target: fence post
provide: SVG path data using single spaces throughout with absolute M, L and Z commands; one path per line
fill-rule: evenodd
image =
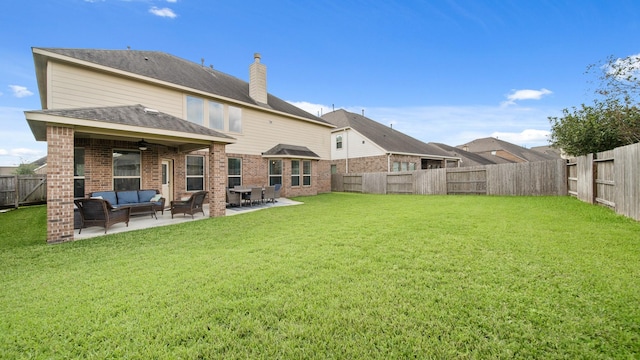
M 18 175 L 15 175 L 14 178 L 15 189 L 14 194 L 14 208 L 16 208 L 16 210 L 19 206 L 19 200 L 20 196 L 19 191 L 20 186 L 19 185 L 19 179 Z

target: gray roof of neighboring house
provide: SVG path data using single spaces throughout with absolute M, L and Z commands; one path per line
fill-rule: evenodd
M 450 154 L 450 156 L 460 157 L 462 160 L 462 166 L 487 165 L 497 164 L 498 160 L 497 159 L 493 160 L 484 156 L 480 154 L 473 153 L 448 145 L 441 143 L 437 143 L 429 142 L 430 145 L 438 147 L 443 150 Z
M 456 146 L 459 148 L 474 153 L 490 153 L 494 151 L 502 150 L 510 153 L 526 161 L 530 162 L 552 160 L 557 158 L 540 152 L 535 151 L 492 137 L 477 139 L 465 144 Z
M 141 105 L 132 105 L 130 106 L 98 107 L 94 108 L 60 109 L 55 109 L 35 111 L 30 111 L 30 113 L 41 113 L 49 115 L 88 120 L 147 128 L 166 130 L 186 133 L 191 134 L 197 134 L 234 140 L 234 138 L 214 130 L 182 119 L 168 114 L 148 109 Z
M 268 106 L 257 102 L 249 96 L 249 83 L 235 77 L 202 65 L 165 53 L 157 51 L 125 50 L 72 49 L 60 48 L 33 48 L 53 53 L 127 72 L 190 88 L 245 103 L 285 113 L 291 115 L 304 118 L 321 123 L 327 123 L 322 119 L 313 115 L 275 96 L 268 94 Z
M 416 139 L 385 125 L 379 123 L 364 116 L 340 109 L 323 115 L 322 118 L 333 124 L 338 128 L 352 128 L 388 152 L 428 155 L 448 158 L 453 156 L 439 148 Z
M 299 157 L 316 158 L 320 158 L 318 155 L 306 147 L 302 146 L 282 144 L 279 144 L 264 153 L 261 155 L 274 156 Z
M 531 147 L 531 150 L 534 151 L 546 154 L 547 155 L 554 157 L 558 159 L 562 158 L 562 152 L 560 149 L 554 148 L 550 146 L 537 146 L 535 147 Z

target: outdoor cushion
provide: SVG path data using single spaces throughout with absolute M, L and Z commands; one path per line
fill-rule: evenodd
M 142 203 L 146 202 L 157 201 L 159 200 L 159 197 L 156 201 L 151 199 L 156 195 L 156 191 L 154 190 L 141 190 L 139 191 L 138 192 L 138 202 Z
M 117 205 L 117 201 L 116 194 L 114 191 L 104 191 L 100 192 L 93 192 L 90 197 L 102 197 L 102 199 L 106 200 L 112 205 Z
M 118 205 L 122 205 L 129 204 L 139 203 L 138 195 L 138 191 L 134 190 L 132 191 L 118 191 L 117 194 L 118 201 Z
M 162 198 L 162 194 L 157 194 L 153 196 L 149 201 L 153 202 L 157 202 Z

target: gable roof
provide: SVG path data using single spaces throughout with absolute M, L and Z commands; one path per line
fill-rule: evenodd
M 455 158 L 453 156 L 439 148 L 428 144 L 414 138 L 385 125 L 379 123 L 364 116 L 339 109 L 323 115 L 322 118 L 335 125 L 339 129 L 350 128 L 355 130 L 386 151 L 391 153 L 408 154 L 412 154 L 424 156 L 429 156 L 441 158 Z
M 467 151 L 480 154 L 485 153 L 489 154 L 494 151 L 499 151 L 501 150 L 509 153 L 525 161 L 533 162 L 540 161 L 552 160 L 556 158 L 546 154 L 528 149 L 493 137 L 489 137 L 485 138 L 477 139 L 465 144 L 456 147 Z
M 202 144 L 212 142 L 233 143 L 236 139 L 214 130 L 150 108 L 139 105 L 106 107 L 63 109 L 56 109 L 33 111 L 26 111 L 25 116 L 37 141 L 46 141 L 46 128 L 48 123 L 57 123 L 72 126 L 76 129 L 75 134 L 94 133 L 97 128 L 100 133 L 122 138 L 141 137 L 149 138 L 155 136 L 157 141 L 163 141 L 174 146 L 180 146 L 183 150 L 203 148 Z
M 429 142 L 430 145 L 438 147 L 453 156 L 461 158 L 461 166 L 489 165 L 504 162 L 510 162 L 500 158 L 496 159 L 491 159 L 484 156 L 480 154 L 470 152 L 448 145 L 441 143 L 437 143 Z
M 249 83 L 227 74 L 183 59 L 166 53 L 157 51 L 122 50 L 73 49 L 57 48 L 33 48 L 34 57 L 37 71 L 46 71 L 46 59 L 52 57 L 62 61 L 67 61 L 81 64 L 87 66 L 100 67 L 107 71 L 115 70 L 133 75 L 199 91 L 217 97 L 229 99 L 266 110 L 271 110 L 293 116 L 324 125 L 330 125 L 324 120 L 301 109 L 275 96 L 268 94 L 268 104 L 261 104 L 249 96 Z M 38 80 L 43 81 L 47 77 L 39 73 Z M 43 85 L 39 89 L 47 89 Z M 47 98 L 41 95 L 42 100 Z
M 318 155 L 306 147 L 302 146 L 282 144 L 279 144 L 267 151 L 262 154 L 263 156 L 274 157 L 285 157 L 289 158 L 294 157 L 306 158 L 321 159 Z

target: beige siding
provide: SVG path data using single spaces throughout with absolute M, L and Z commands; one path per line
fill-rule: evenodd
M 185 96 L 183 92 L 145 83 L 56 63 L 50 63 L 50 88 L 49 109 L 64 108 L 131 105 L 140 104 L 184 119 L 186 114 L 185 105 Z M 259 155 L 278 144 L 306 146 L 325 160 L 330 158 L 330 135 L 331 128 L 250 108 L 242 108 L 242 133 L 223 132 L 237 139 L 237 143 L 226 147 L 228 153 Z M 228 104 L 216 99 L 209 99 L 225 105 L 225 117 L 228 117 L 228 105 L 240 107 L 236 104 Z M 209 122 L 205 114 L 205 126 Z
M 179 117 L 183 117 L 183 93 L 137 81 L 129 80 L 88 70 L 73 67 L 59 63 L 51 62 L 49 70 L 50 92 L 48 102 L 48 109 L 129 105 L 140 104 Z
M 305 146 L 318 155 L 323 159 L 330 159 L 329 145 L 331 128 L 303 121 L 288 118 L 252 109 L 244 108 L 242 116 L 242 134 L 234 133 L 227 133 L 237 139 L 236 143 L 227 146 L 227 153 L 234 153 L 260 155 L 278 144 Z
M 331 151 L 332 159 L 336 160 L 339 159 L 367 157 L 384 155 L 385 153 L 382 149 L 356 131 L 352 130 L 338 132 L 331 134 Z M 342 149 L 335 149 L 336 139 L 338 135 L 343 135 L 343 145 Z

